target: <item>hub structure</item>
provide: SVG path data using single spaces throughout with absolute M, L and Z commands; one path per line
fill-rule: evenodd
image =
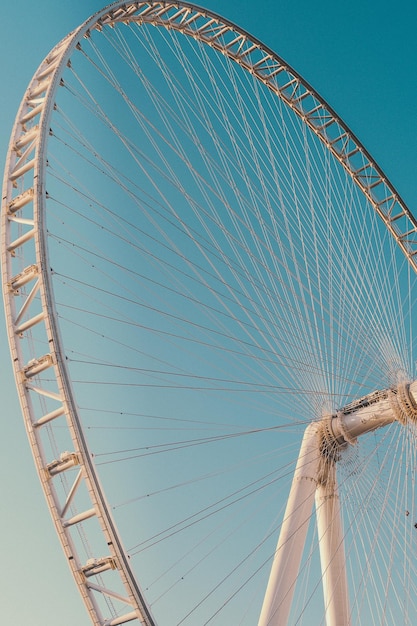
M 359 436 L 397 421 L 403 424 L 417 421 L 417 380 L 411 383 L 403 382 L 389 389 L 377 391 L 349 404 L 335 413 L 310 423 L 305 430 L 269 579 L 258 626 L 283 626 L 287 624 L 312 510 L 315 503 L 326 620 L 326 626 L 351 626 L 344 546 L 344 539 L 336 472 L 336 465 L 343 449 L 356 443 Z

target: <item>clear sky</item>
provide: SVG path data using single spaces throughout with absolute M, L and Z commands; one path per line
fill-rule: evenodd
M 314 3 L 309 0 L 262 0 L 256 3 L 245 0 L 207 0 L 201 4 L 221 14 L 243 27 L 270 47 L 283 58 L 319 92 L 344 120 L 380 165 L 414 213 L 417 214 L 416 168 L 417 164 L 417 40 L 415 34 L 417 6 L 413 0 L 388 1 L 354 0 L 347 2 L 324 0 Z M 88 626 L 89 622 L 60 549 L 35 473 L 18 406 L 10 369 L 2 310 L 0 316 L 0 345 L 3 399 L 2 406 L 2 436 L 0 440 L 1 484 L 0 550 L 2 565 L 0 570 L 1 602 L 1 620 L 4 624 L 40 626 Z M 103 5 L 97 0 L 72 0 L 68 2 L 45 0 L 25 1 L 9 2 L 2 9 L 0 47 L 0 136 L 1 162 L 3 166 L 14 117 L 29 80 L 39 63 L 57 41 Z

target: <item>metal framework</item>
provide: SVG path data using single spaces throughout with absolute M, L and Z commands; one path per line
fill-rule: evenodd
M 67 559 L 94 626 L 114 626 L 131 622 L 154 626 L 155 621 L 132 572 L 107 504 L 84 436 L 72 390 L 56 315 L 46 240 L 45 216 L 47 192 L 45 185 L 47 165 L 47 145 L 56 92 L 72 53 L 92 31 L 125 22 L 146 23 L 173 29 L 208 45 L 230 58 L 256 77 L 288 105 L 321 140 L 352 177 L 378 213 L 413 267 L 417 270 L 417 223 L 397 193 L 363 147 L 333 111 L 306 82 L 268 48 L 236 26 L 214 14 L 186 2 L 117 2 L 97 13 L 58 44 L 42 62 L 31 81 L 20 106 L 12 133 L 6 165 L 2 203 L 2 265 L 4 298 L 9 341 L 16 381 L 27 432 L 38 472 L 59 538 Z M 94 519 L 104 540 L 98 549 L 91 539 L 93 557 L 84 563 L 75 548 L 81 531 L 88 537 Z M 46 450 L 50 424 L 58 419 L 69 436 L 72 449 L 62 448 L 56 443 L 56 455 L 50 459 Z M 337 490 L 331 467 L 332 461 L 328 467 L 330 495 L 336 499 Z M 308 504 L 315 495 L 329 499 L 329 493 L 316 493 L 317 480 L 312 478 Z M 112 617 L 103 616 L 102 597 L 115 606 Z M 49 348 L 39 354 L 39 342 L 32 341 L 35 333 L 43 336 L 43 344 Z M 343 421 L 335 439 L 345 438 L 346 425 Z M 336 521 L 337 516 L 323 509 L 323 516 Z M 269 618 L 261 618 L 260 624 L 270 624 Z M 321 527 L 326 528 L 328 522 L 325 518 Z M 317 467 L 309 469 L 317 474 Z
M 315 505 L 327 626 L 350 626 L 351 622 L 345 561 L 343 531 L 337 485 L 336 464 L 344 447 L 355 444 L 359 436 L 398 421 L 404 425 L 408 422 L 415 423 L 417 419 L 417 380 L 410 384 L 403 382 L 394 388 L 375 392 L 343 408 L 335 414 L 309 424 L 305 431 L 296 467 L 260 617 L 258 626 L 280 626 L 287 624 L 314 500 Z

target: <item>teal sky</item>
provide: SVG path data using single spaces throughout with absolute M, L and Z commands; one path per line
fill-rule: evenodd
M 203 5 L 240 25 L 271 48 L 308 81 L 343 119 L 377 161 L 412 211 L 417 214 L 416 166 L 417 162 L 417 40 L 415 34 L 417 6 L 413 0 L 395 2 L 363 0 L 342 1 L 326 0 L 316 3 L 306 0 L 265 0 L 255 3 L 244 0 L 206 0 Z M 12 380 L 3 315 L 0 311 L 0 345 L 3 399 L 2 406 L 2 436 L 0 441 L 2 514 L 0 524 L 0 551 L 2 558 L 0 581 L 2 592 L 1 620 L 4 624 L 40 626 L 86 626 L 90 624 L 60 549 L 35 473 Z M 73 0 L 69 2 L 40 0 L 9 3 L 2 10 L 0 46 L 0 72 L 2 88 L 0 92 L 0 134 L 1 162 L 3 166 L 14 117 L 29 80 L 43 58 L 60 39 L 102 6 L 98 0 Z

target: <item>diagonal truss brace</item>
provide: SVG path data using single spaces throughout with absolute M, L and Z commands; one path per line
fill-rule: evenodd
M 97 13 L 59 43 L 43 61 L 35 74 L 21 103 L 13 129 L 6 163 L 2 202 L 2 265 L 5 307 L 10 348 L 22 411 L 35 462 L 53 520 L 69 564 L 94 626 L 114 626 L 133 621 L 148 626 L 156 625 L 132 572 L 107 504 L 83 433 L 66 366 L 55 309 L 46 241 L 45 217 L 47 193 L 45 187 L 47 164 L 46 156 L 52 111 L 63 73 L 72 53 L 90 33 L 121 23 L 146 23 L 180 32 L 210 46 L 239 64 L 270 89 L 303 120 L 346 169 L 371 202 L 413 267 L 417 270 L 417 224 L 411 213 L 364 148 L 318 94 L 272 51 L 231 23 L 188 2 L 149 1 L 145 2 L 117 2 Z M 75 534 L 94 520 L 99 523 L 107 554 L 93 554 L 94 567 L 79 556 L 75 548 Z M 322 423 L 320 436 L 327 454 L 333 446 L 353 441 L 356 436 L 355 427 L 350 432 L 347 413 L 343 419 L 336 416 Z M 43 444 L 48 428 L 59 421 L 68 432 L 74 448 L 62 450 L 56 459 L 47 458 Z M 128 609 L 110 617 L 103 617 L 96 597 L 104 595 L 127 599 Z M 112 588 L 110 583 L 92 582 L 93 577 L 106 576 L 116 572 L 125 595 Z M 318 482 L 313 475 L 299 480 L 300 485 L 309 484 L 308 497 L 314 499 Z M 397 406 L 389 410 L 401 421 L 408 413 Z M 75 502 L 82 491 L 87 494 L 85 505 L 79 509 Z M 58 492 L 60 481 L 70 485 L 63 495 Z M 31 340 L 32 334 L 43 338 L 39 344 Z M 43 352 L 37 352 L 36 345 L 44 345 Z

